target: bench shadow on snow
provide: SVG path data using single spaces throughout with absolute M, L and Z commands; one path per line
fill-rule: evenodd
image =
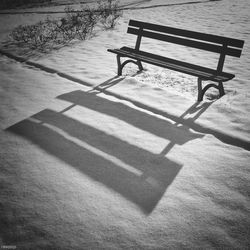
M 203 137 L 203 135 L 191 132 L 188 128 L 179 124 L 173 124 L 167 121 L 151 115 L 118 102 L 114 102 L 96 95 L 96 92 L 73 91 L 59 96 L 58 98 L 72 103 L 69 107 L 60 112 L 46 109 L 8 128 L 8 131 L 19 135 L 28 139 L 50 154 L 55 156 L 74 167 L 78 169 L 95 180 L 103 184 L 139 206 L 145 214 L 151 213 L 164 194 L 167 188 L 173 181 L 182 167 L 181 164 L 167 158 L 166 156 L 169 151 L 175 145 L 182 145 L 191 140 Z M 91 109 L 107 115 L 112 116 L 126 122 L 138 128 L 151 133 L 162 138 L 166 139 L 166 147 L 163 151 L 156 154 L 122 140 L 114 136 L 65 115 L 64 112 L 77 105 Z M 198 110 L 199 115 L 202 110 Z M 194 106 L 190 109 L 194 110 Z

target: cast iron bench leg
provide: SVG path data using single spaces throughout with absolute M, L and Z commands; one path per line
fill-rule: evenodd
M 118 76 L 121 76 L 122 74 L 122 70 L 126 64 L 131 62 L 132 63 L 136 64 L 138 67 L 140 72 L 141 70 L 142 72 L 143 68 L 141 61 L 138 60 L 136 61 L 130 59 L 125 61 L 122 64 L 120 58 L 122 57 L 119 55 L 117 55 L 117 59 L 118 71 Z
M 122 56 L 118 55 L 117 56 L 117 62 L 118 70 L 117 75 L 120 76 L 122 75 L 122 70 L 120 58 Z
M 139 68 L 139 71 L 142 71 L 143 69 L 143 67 L 141 61 L 139 61 L 138 59 L 137 64 Z
M 220 97 L 224 95 L 225 95 L 223 84 L 223 82 L 219 82 L 218 84 L 219 94 L 220 92 Z
M 203 96 L 204 94 L 202 90 L 202 79 L 200 78 L 198 78 L 198 101 L 202 101 L 203 100 Z
M 212 84 L 207 84 L 203 89 L 202 84 L 202 79 L 200 78 L 198 78 L 198 101 L 202 101 L 203 99 L 203 97 L 206 91 L 211 87 L 213 87 L 219 90 L 219 95 L 221 98 L 224 94 L 225 95 L 223 84 L 223 82 L 221 81 L 217 84 L 219 85 L 214 84 L 210 83 Z

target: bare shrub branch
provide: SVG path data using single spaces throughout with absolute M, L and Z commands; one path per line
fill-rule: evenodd
M 41 21 L 35 24 L 29 25 L 21 25 L 16 28 L 11 32 L 10 37 L 15 41 L 20 44 L 24 44 L 29 47 L 41 50 L 48 48 L 52 48 L 57 45 L 62 44 L 66 44 L 74 40 L 84 40 L 88 38 L 92 33 L 97 23 L 99 22 L 107 29 L 114 28 L 116 24 L 118 19 L 122 14 L 118 7 L 118 2 L 115 0 L 100 0 L 97 9 L 86 7 L 79 10 L 75 10 L 71 7 L 66 7 L 64 11 L 65 11 L 65 15 L 59 19 L 54 20 L 48 17 L 45 21 Z
M 118 18 L 119 18 L 122 16 L 122 12 L 119 8 L 118 5 L 118 1 L 114 0 L 99 0 L 98 3 L 98 10 L 100 14 L 100 20 L 103 25 L 106 29 L 113 29 L 115 26 L 117 22 Z

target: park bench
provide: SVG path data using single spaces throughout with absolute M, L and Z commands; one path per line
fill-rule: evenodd
M 205 93 L 210 87 L 216 87 L 219 91 L 219 95 L 222 96 L 225 94 L 224 90 L 223 83 L 234 78 L 235 74 L 228 73 L 223 71 L 223 67 L 226 55 L 236 57 L 240 57 L 244 43 L 244 41 L 242 40 L 209 34 L 174 28 L 150 23 L 133 20 L 130 19 L 127 33 L 132 34 L 137 36 L 136 43 L 134 48 L 124 46 L 124 47 L 117 49 L 108 49 L 108 51 L 117 54 L 118 75 L 122 75 L 122 70 L 125 65 L 130 62 L 135 63 L 141 72 L 143 69 L 142 62 L 147 63 L 188 74 L 193 76 L 198 77 L 198 101 L 202 101 Z M 207 51 L 217 53 L 218 55 L 218 63 L 216 69 L 201 66 L 177 60 L 140 50 L 140 48 L 142 37 L 154 39 Z M 201 81 L 209 81 L 215 82 L 203 86 Z M 121 57 L 131 58 L 121 63 Z

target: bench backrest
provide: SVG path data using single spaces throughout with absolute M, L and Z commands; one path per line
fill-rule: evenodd
M 217 71 L 222 71 L 226 55 L 236 57 L 240 57 L 244 43 L 244 41 L 236 39 L 220 36 L 203 33 L 197 32 L 165 26 L 149 23 L 133 20 L 129 20 L 129 26 L 127 32 L 131 34 L 137 35 L 137 39 L 135 47 L 136 51 L 140 49 L 141 39 L 143 37 L 151 38 L 176 44 L 195 48 L 212 52 L 219 53 L 220 56 L 217 67 Z

